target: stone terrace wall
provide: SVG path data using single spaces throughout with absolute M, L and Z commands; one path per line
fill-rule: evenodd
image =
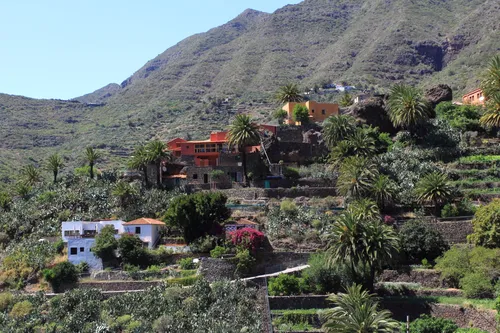
M 200 273 L 208 282 L 212 282 L 225 279 L 233 279 L 236 268 L 236 265 L 229 259 L 203 258 L 200 265 Z
M 307 264 L 310 257 L 311 253 L 306 252 L 302 253 L 288 252 L 268 252 L 264 253 L 259 253 L 257 259 L 257 263 L 253 271 L 254 275 L 269 274 L 281 271 L 286 269 L 303 265 Z
M 160 285 L 164 282 L 161 281 L 114 281 L 110 282 L 84 282 L 78 283 L 77 288 L 88 289 L 99 289 L 103 291 L 120 291 L 141 290 Z
M 313 295 L 309 296 L 269 296 L 269 302 L 271 310 L 276 310 L 299 309 L 319 309 L 326 308 L 330 306 L 330 302 L 327 301 L 325 295 Z
M 308 197 L 317 197 L 324 198 L 330 196 L 336 196 L 336 189 L 333 187 L 298 187 L 296 188 L 272 188 L 268 189 L 256 188 L 252 188 L 221 190 L 224 193 L 230 198 L 238 199 L 251 200 L 259 198 L 285 198 Z
M 467 235 L 473 233 L 473 227 L 470 219 L 455 219 L 457 220 L 449 219 L 450 220 L 436 219 L 428 218 L 427 220 L 429 225 L 437 231 L 441 233 L 446 242 L 450 244 L 460 244 L 467 243 Z M 400 227 L 407 221 L 403 220 L 403 221 L 399 220 L 396 224 L 396 227 Z
M 429 288 L 436 288 L 449 287 L 441 279 L 439 272 L 435 270 L 412 270 L 404 272 L 393 270 L 386 270 L 379 276 L 378 281 L 381 282 L 396 282 L 417 283 L 424 287 Z

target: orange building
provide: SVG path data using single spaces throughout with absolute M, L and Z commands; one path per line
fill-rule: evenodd
M 321 122 L 325 120 L 330 116 L 339 114 L 339 108 L 338 104 L 328 103 L 319 103 L 312 101 L 306 101 L 308 102 L 300 103 L 290 102 L 285 104 L 282 109 L 287 112 L 287 123 L 290 125 L 300 125 L 294 121 L 293 112 L 294 107 L 298 104 L 306 106 L 309 112 L 309 117 L 311 122 Z
M 237 148 L 233 147 L 229 147 L 226 130 L 221 132 L 212 132 L 208 140 L 194 141 L 188 141 L 180 138 L 176 138 L 166 143 L 168 147 L 175 157 L 179 158 L 185 156 L 193 156 L 194 160 L 194 165 L 199 167 L 218 166 L 219 164 L 219 158 L 221 153 L 232 154 L 237 154 L 238 152 Z M 266 132 L 276 133 L 276 129 L 275 126 L 265 125 L 260 125 L 260 129 L 264 136 Z M 260 150 L 260 146 L 251 146 L 245 149 L 249 153 Z
M 481 89 L 476 89 L 472 91 L 467 93 L 468 94 L 463 95 L 462 99 L 464 104 L 479 105 L 484 105 L 485 103 L 485 98 Z

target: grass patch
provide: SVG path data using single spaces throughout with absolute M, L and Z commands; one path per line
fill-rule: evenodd
M 196 282 L 200 277 L 197 275 L 190 275 L 192 276 L 188 276 L 176 278 L 171 278 L 166 280 L 166 283 L 169 285 L 173 285 L 190 286 L 195 284 Z
M 432 296 L 412 296 L 408 297 L 402 296 L 392 296 L 383 298 L 383 302 L 403 302 L 411 304 L 434 303 L 465 306 L 464 307 L 472 306 L 476 308 L 492 310 L 495 308 L 495 299 L 470 299 L 463 297 Z
M 271 310 L 271 313 L 274 315 L 287 315 L 291 314 L 304 315 L 316 315 L 318 312 L 319 311 L 324 309 L 291 309 L 289 310 Z
M 500 155 L 471 155 L 473 156 L 469 156 L 463 157 L 459 159 L 459 163 L 466 164 L 482 163 L 495 162 L 500 161 Z

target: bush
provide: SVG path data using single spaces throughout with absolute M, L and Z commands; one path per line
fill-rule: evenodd
M 80 274 L 88 272 L 90 268 L 87 262 L 83 261 L 76 265 L 75 266 L 76 269 L 78 274 Z
M 239 276 L 244 276 L 248 274 L 249 274 L 252 269 L 255 262 L 255 260 L 250 253 L 251 252 L 247 249 L 242 248 L 238 248 L 234 259 L 236 262 L 236 274 Z
M 300 122 L 303 125 L 309 123 L 309 111 L 307 107 L 303 105 L 299 104 L 296 104 L 293 109 L 293 118 L 296 122 Z
M 229 233 L 230 238 L 231 236 L 231 241 L 234 246 L 240 247 L 240 246 L 250 250 L 254 251 L 260 248 L 265 238 L 263 233 L 255 229 L 246 227 L 248 228 L 239 229 L 233 232 Z
M 9 307 L 13 300 L 13 297 L 11 293 L 7 292 L 2 292 L 4 293 L 0 293 L 0 312 L 4 311 Z
M 66 284 L 72 284 L 78 282 L 78 273 L 76 267 L 71 263 L 66 261 L 57 264 L 52 268 L 43 270 L 43 275 L 46 280 L 51 284 L 52 289 L 56 292 L 58 291 L 61 285 Z
M 166 282 L 169 285 L 173 285 L 190 286 L 195 284 L 200 278 L 201 277 L 194 275 L 196 276 L 191 276 L 175 278 L 167 279 Z
M 193 261 L 193 258 L 183 258 L 178 261 L 178 263 L 181 269 L 186 270 L 191 270 L 197 268 L 197 263 L 196 265 Z
M 452 320 L 448 319 L 441 318 L 435 317 L 431 317 L 427 315 L 422 315 L 420 318 L 410 323 L 410 332 L 415 333 L 454 333 L 459 328 Z
M 30 314 L 33 310 L 33 304 L 27 300 L 24 301 L 20 302 L 19 302 L 14 305 L 9 314 L 9 316 L 10 316 L 16 319 L 20 319 L 25 317 Z
M 319 294 L 334 293 L 339 292 L 344 285 L 350 285 L 351 281 L 341 265 L 336 265 L 332 268 L 327 262 L 327 255 L 323 253 L 313 254 L 308 261 L 310 267 L 304 271 L 302 275 L 306 283 L 311 291 Z
M 469 298 L 492 298 L 494 293 L 494 288 L 491 282 L 491 279 L 483 273 L 479 272 L 467 274 L 460 280 L 460 286 L 463 290 L 466 297 Z
M 129 264 L 138 266 L 143 267 L 147 267 L 150 263 L 150 259 L 148 251 L 143 247 L 143 243 L 140 238 L 136 235 L 130 234 L 122 234 L 122 236 L 118 239 L 117 243 L 117 247 L 119 251 L 123 264 Z
M 418 220 L 414 220 L 404 224 L 399 232 L 401 244 L 401 249 L 409 262 L 414 264 L 421 263 L 423 259 L 433 261 L 440 256 L 449 248 L 447 243 L 444 240 L 441 234 L 435 230 L 427 223 Z
M 211 252 L 210 250 L 210 256 L 213 258 L 220 258 L 224 256 L 227 252 L 227 249 L 224 247 L 220 246 L 216 246 Z
M 280 211 L 284 213 L 292 214 L 296 212 L 298 210 L 297 206 L 292 200 L 286 199 L 280 203 Z
M 299 169 L 291 167 L 285 167 L 283 171 L 283 175 L 288 179 L 299 179 L 300 177 Z
M 115 230 L 113 225 L 108 225 L 101 229 L 99 233 L 95 238 L 94 244 L 92 247 L 92 251 L 97 257 L 101 258 L 104 264 L 116 259 L 115 252 L 118 245 L 117 241 L 115 237 Z
M 62 254 L 64 249 L 64 241 L 62 239 L 58 239 L 53 245 L 55 250 L 57 254 Z
M 450 217 L 465 216 L 474 215 L 477 210 L 477 208 L 472 205 L 470 201 L 464 199 L 464 200 L 461 201 L 457 203 L 449 203 L 444 206 L 441 212 L 441 217 L 446 218 Z
M 468 240 L 475 244 L 475 245 L 482 246 L 489 248 L 495 248 L 500 247 L 500 199 L 496 198 L 491 202 L 488 205 L 482 206 L 478 209 L 472 221 L 474 233 L 468 236 Z
M 293 275 L 285 274 L 281 274 L 277 277 L 269 279 L 268 288 L 269 294 L 272 296 L 280 296 L 301 295 L 301 283 L 302 285 L 301 279 Z
M 207 236 L 199 238 L 190 244 L 190 248 L 193 253 L 209 253 L 214 247 L 217 242 L 216 237 L 207 235 Z

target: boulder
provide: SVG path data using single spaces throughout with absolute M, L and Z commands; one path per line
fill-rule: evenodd
M 440 84 L 427 90 L 425 94 L 425 98 L 434 106 L 444 101 L 452 101 L 453 97 L 452 89 L 447 85 L 443 84 Z
M 346 113 L 356 118 L 363 123 L 379 128 L 380 132 L 385 132 L 393 134 L 397 132 L 390 120 L 386 107 L 386 101 L 384 97 L 376 96 L 360 102 L 353 105 L 348 109 Z

